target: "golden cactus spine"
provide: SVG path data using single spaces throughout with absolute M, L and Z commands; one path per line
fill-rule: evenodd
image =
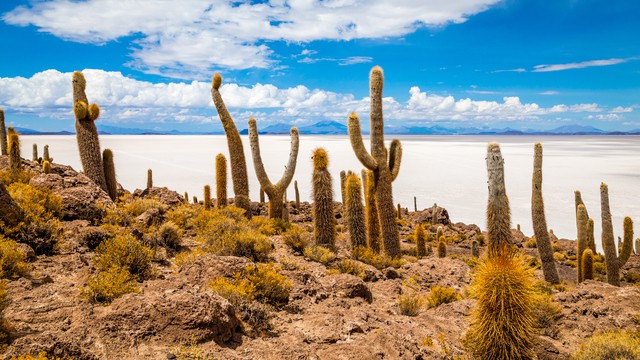
M 219 208 L 223 207 L 227 205 L 227 163 L 226 159 L 224 155 L 220 153 L 216 157 L 216 189 L 217 207 Z
M 296 127 L 292 127 L 290 132 L 291 136 L 291 148 L 288 161 L 284 173 L 279 181 L 275 185 L 271 182 L 264 168 L 263 162 L 261 157 L 258 132 L 255 118 L 250 118 L 248 123 L 249 127 L 249 136 L 255 172 L 262 188 L 269 198 L 269 218 L 283 218 L 283 203 L 284 193 L 289 185 L 295 173 L 299 144 L 299 135 Z
M 295 200 L 295 205 L 296 209 L 300 209 L 300 196 L 299 192 L 298 185 L 297 181 L 294 181 Z
M 72 77 L 73 99 L 73 108 L 76 121 L 75 122 L 76 135 L 82 166 L 86 175 L 106 192 L 107 188 L 102 161 L 102 156 L 97 129 L 95 123 L 99 116 L 100 112 L 100 108 L 95 104 L 89 104 L 85 91 L 86 87 L 86 81 L 82 72 L 76 71 Z
M 364 208 L 362 201 L 361 183 L 357 175 L 352 174 L 347 177 L 345 184 L 346 218 L 348 231 L 349 231 L 352 248 L 361 247 L 366 247 L 367 245 Z
M 7 130 L 6 132 L 5 118 L 4 111 L 1 107 L 0 110 L 0 145 L 1 155 L 8 155 Z
M 593 264 L 593 252 L 588 247 L 583 253 L 581 259 L 579 259 L 581 263 L 582 280 L 593 280 L 593 271 L 594 273 Z
M 602 233 L 602 244 L 604 249 L 607 278 L 608 283 L 615 286 L 620 286 L 620 270 L 628 260 L 631 252 L 633 237 L 633 223 L 630 217 L 625 217 L 623 224 L 624 232 L 624 243 L 618 256 L 614 240 L 612 220 L 610 210 L 608 191 L 608 186 L 603 182 L 600 187 L 601 203 Z
M 588 225 L 587 212 L 584 204 L 579 204 L 577 208 L 577 238 L 576 242 L 577 250 L 577 259 L 581 260 L 582 255 L 586 248 L 587 240 L 587 227 Z M 582 273 L 583 275 L 582 262 L 578 261 L 577 267 L 578 275 L 578 283 L 583 281 Z
M 210 185 L 205 185 L 204 188 L 204 199 L 203 197 L 204 205 L 204 210 L 211 210 L 211 206 L 212 202 L 211 197 L 211 189 Z
M 313 199 L 313 210 L 314 232 L 316 245 L 333 249 L 335 246 L 336 228 L 335 230 L 336 221 L 333 210 L 333 199 L 332 178 L 328 168 L 328 155 L 325 149 L 321 148 L 314 149 L 312 160 L 313 160 L 312 189 Z
M 442 258 L 446 257 L 447 253 L 447 248 L 446 241 L 444 236 L 440 236 L 437 245 L 438 257 L 441 258 Z
M 148 169 L 147 174 L 147 183 L 146 188 L 149 189 L 153 187 L 153 174 L 152 169 Z
M 426 235 L 425 230 L 422 224 L 418 224 L 415 229 L 416 251 L 417 255 L 419 258 L 427 255 L 426 242 Z
M 43 171 L 45 174 L 49 174 L 51 171 L 51 165 L 49 161 L 43 160 L 42 167 Z
M 20 149 L 20 143 L 19 134 L 15 131 L 13 127 L 9 127 L 8 131 L 9 165 L 11 176 L 12 181 L 17 181 L 22 170 L 21 154 Z
M 542 190 L 542 171 L 543 151 L 541 143 L 537 142 L 534 146 L 534 161 L 532 181 L 532 198 L 531 202 L 532 216 L 532 220 L 536 243 L 542 265 L 543 273 L 546 281 L 553 284 L 558 284 L 560 281 L 553 254 L 553 250 L 547 227 Z
M 489 193 L 487 209 L 488 256 L 491 257 L 500 256 L 510 252 L 512 243 L 509 201 L 506 192 L 504 177 L 504 160 L 502 156 L 499 144 L 494 142 L 488 145 L 486 159 L 488 175 L 488 187 Z
M 402 148 L 399 140 L 393 140 L 388 151 L 384 143 L 382 92 L 383 88 L 383 73 L 381 68 L 377 66 L 370 71 L 370 97 L 371 101 L 370 124 L 371 154 L 366 150 L 362 137 L 359 118 L 354 112 L 350 115 L 348 123 L 348 131 L 352 147 L 356 156 L 365 167 L 374 172 L 376 191 L 376 202 L 381 230 L 384 251 L 388 256 L 395 257 L 400 256 L 400 240 L 395 217 L 395 208 L 393 200 L 392 182 L 398 175 L 401 162 Z
M 234 202 L 235 206 L 245 210 L 245 216 L 250 219 L 252 215 L 249 194 L 247 167 L 241 138 L 232 117 L 228 111 L 219 91 L 222 81 L 222 76 L 217 73 L 213 75 L 212 84 L 211 95 L 226 135 L 230 159 L 231 175 L 235 197 Z
M 381 249 L 381 232 L 377 206 L 376 201 L 376 197 L 375 180 L 373 171 L 367 171 L 366 178 L 365 202 L 366 224 L 368 244 L 369 248 L 376 253 L 380 253 Z
M 106 183 L 107 187 L 107 192 L 112 201 L 115 201 L 117 198 L 117 182 L 116 177 L 115 166 L 113 156 L 113 152 L 109 149 L 105 149 L 103 152 L 103 162 L 105 178 Z

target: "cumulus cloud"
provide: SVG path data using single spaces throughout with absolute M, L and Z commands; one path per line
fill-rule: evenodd
M 469 16 L 483 11 L 500 0 L 466 0 L 450 1 L 428 0 L 399 0 L 391 2 L 384 0 L 329 0 L 319 1 L 297 0 L 272 0 L 265 2 L 222 0 L 183 0 L 178 2 L 162 0 L 131 0 L 127 1 L 105 0 L 42 0 L 27 6 L 18 6 L 1 17 L 6 23 L 19 26 L 36 26 L 40 31 L 49 33 L 66 40 L 87 43 L 102 44 L 128 36 L 138 37 L 133 50 L 131 65 L 147 72 L 185 78 L 184 72 L 208 74 L 214 66 L 235 69 L 262 68 L 270 66 L 272 52 L 267 43 L 271 41 L 308 42 L 319 40 L 346 40 L 366 38 L 381 38 L 403 36 L 426 26 L 441 26 L 452 23 L 463 23 Z M 352 57 L 351 63 L 365 59 Z M 351 64 L 348 59 L 343 65 Z
M 210 95 L 211 83 L 198 81 L 184 82 L 154 83 L 132 79 L 124 76 L 119 72 L 87 69 L 83 71 L 87 80 L 87 94 L 90 101 L 100 104 L 104 111 L 101 119 L 111 122 L 150 122 L 201 123 L 214 121 L 215 112 Z M 316 121 L 322 119 L 345 120 L 350 112 L 355 111 L 366 121 L 369 111 L 369 97 L 357 98 L 352 94 L 337 93 L 320 89 L 310 89 L 302 85 L 286 88 L 280 88 L 271 84 L 256 84 L 252 86 L 243 86 L 233 83 L 222 83 L 221 92 L 228 107 L 232 109 L 238 119 L 246 119 L 251 116 L 262 119 L 266 122 Z M 409 100 L 401 102 L 392 97 L 384 97 L 385 117 L 392 121 L 477 120 L 481 121 L 538 119 L 545 116 L 575 113 L 587 113 L 595 119 L 614 120 L 615 113 L 628 112 L 630 108 L 615 107 L 606 115 L 598 114 L 605 110 L 597 104 L 559 104 L 549 107 L 543 107 L 535 103 L 523 103 L 518 96 L 506 96 L 500 101 L 483 101 L 428 93 L 415 86 L 409 89 Z M 35 116 L 59 118 L 71 118 L 71 73 L 63 73 L 56 70 L 46 70 L 29 77 L 0 78 L 0 104 L 14 111 Z

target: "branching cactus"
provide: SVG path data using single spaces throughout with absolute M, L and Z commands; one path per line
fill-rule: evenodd
M 367 245 L 364 208 L 362 202 L 361 183 L 357 175 L 352 174 L 347 177 L 345 185 L 345 199 L 347 226 L 350 236 L 352 248 L 361 247 L 366 247 Z
M 220 153 L 216 157 L 216 189 L 217 207 L 219 208 L 223 207 L 227 205 L 227 163 L 226 159 L 224 155 Z
M 369 248 L 376 253 L 380 253 L 381 247 L 381 238 L 380 225 L 376 200 L 375 180 L 373 171 L 367 171 L 366 176 L 365 202 L 366 224 L 368 244 Z
M 362 137 L 359 118 L 354 112 L 350 115 L 348 123 L 348 131 L 351 144 L 356 156 L 365 167 L 374 172 L 376 192 L 376 202 L 382 235 L 384 251 L 388 256 L 395 257 L 401 255 L 398 228 L 396 223 L 392 189 L 392 182 L 398 175 L 401 163 L 402 149 L 400 140 L 393 140 L 388 151 L 384 143 L 382 92 L 383 88 L 383 73 L 381 68 L 377 66 L 370 71 L 370 97 L 371 101 L 370 124 L 371 154 L 366 149 Z
M 8 155 L 8 148 L 7 139 L 8 141 L 7 135 L 5 121 L 4 109 L 0 108 L 0 145 L 1 155 Z
M 314 232 L 316 246 L 323 246 L 331 249 L 335 248 L 336 228 L 335 230 L 336 221 L 333 210 L 333 199 L 332 178 L 328 168 L 328 155 L 325 149 L 321 148 L 314 149 L 312 160 L 313 160 L 312 189 L 313 199 L 313 210 Z
M 9 159 L 9 166 L 12 180 L 17 181 L 20 173 L 22 169 L 19 134 L 18 134 L 11 125 L 8 129 L 8 137 Z
M 418 258 L 423 257 L 427 255 L 426 242 L 426 235 L 425 230 L 422 224 L 418 224 L 416 227 L 415 233 L 416 247 L 416 251 Z
M 152 169 L 148 169 L 147 174 L 147 183 L 146 188 L 149 189 L 153 187 L 153 174 Z
M 115 166 L 113 158 L 113 152 L 109 149 L 105 149 L 103 152 L 103 162 L 105 178 L 106 183 L 107 187 L 107 192 L 112 201 L 115 201 L 117 197 L 117 183 L 115 170 Z
M 73 108 L 76 121 L 75 123 L 76 135 L 82 166 L 86 175 L 106 192 L 108 190 L 106 184 L 98 134 L 95 122 L 98 118 L 100 114 L 100 108 L 95 104 L 89 104 L 85 91 L 86 85 L 86 81 L 82 72 L 77 71 L 73 73 L 72 81 L 73 93 Z
M 247 168 L 242 141 L 233 119 L 228 111 L 219 91 L 222 81 L 222 76 L 217 73 L 213 75 L 212 84 L 211 95 L 226 135 L 230 158 L 231 174 L 234 192 L 235 196 L 234 205 L 245 210 L 245 216 L 251 219 L 251 207 L 249 195 L 249 190 Z
M 294 181 L 295 200 L 295 205 L 296 209 L 300 210 L 300 196 L 299 192 L 298 185 L 297 181 Z
M 582 204 L 579 204 L 577 208 L 577 241 L 576 239 L 578 265 L 577 269 L 578 271 L 578 284 L 584 280 L 583 275 L 582 261 L 580 261 L 586 248 L 587 242 L 587 230 L 588 223 L 586 207 Z
M 211 206 L 212 202 L 211 197 L 211 189 L 210 185 L 205 185 L 204 188 L 204 200 L 203 198 L 204 204 L 204 210 L 211 210 Z
M 506 192 L 504 177 L 504 160 L 498 143 L 493 142 L 488 145 L 486 161 L 488 174 L 488 187 L 487 222 L 488 244 L 488 256 L 493 257 L 507 255 L 511 250 L 511 246 L 512 242 L 509 201 Z
M 299 135 L 296 127 L 291 127 L 291 148 L 288 162 L 286 166 L 285 171 L 281 179 L 275 185 L 271 182 L 264 168 L 263 162 L 260 154 L 259 137 L 255 118 L 250 118 L 248 123 L 249 125 L 249 134 L 254 166 L 256 174 L 262 188 L 269 198 L 269 218 L 283 218 L 283 201 L 284 193 L 289 185 L 295 173 L 299 144 Z
M 624 242 L 619 255 L 617 255 L 616 246 L 614 240 L 613 228 L 609 202 L 608 187 L 604 182 L 600 185 L 601 205 L 602 231 L 602 244 L 604 249 L 606 266 L 607 280 L 609 284 L 616 286 L 620 286 L 620 270 L 625 264 L 630 257 L 633 238 L 633 223 L 630 217 L 625 217 L 623 224 L 624 232 Z
M 532 219 L 537 248 L 540 256 L 544 276 L 546 281 L 553 284 L 558 284 L 560 281 L 553 254 L 553 249 L 547 228 L 542 191 L 542 146 L 539 142 L 534 145 L 534 161 L 532 181 Z

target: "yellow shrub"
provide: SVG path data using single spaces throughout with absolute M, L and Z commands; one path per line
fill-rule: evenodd
M 9 343 L 11 339 L 10 334 L 11 328 L 2 315 L 9 302 L 8 296 L 5 288 L 6 282 L 4 281 L 0 281 L 0 345 L 4 345 Z
M 129 226 L 135 218 L 142 214 L 146 211 L 153 208 L 158 209 L 162 214 L 167 210 L 167 206 L 155 199 L 149 198 L 129 198 L 124 202 L 119 202 L 116 207 L 110 207 L 107 209 L 107 213 L 103 220 L 106 223 L 122 226 Z
M 566 255 L 560 252 L 554 252 L 553 256 L 555 261 L 562 261 L 566 260 Z
M 175 224 L 182 229 L 187 230 L 191 230 L 194 226 L 194 220 L 202 211 L 189 203 L 184 203 L 173 207 L 167 213 L 167 219 Z
M 180 267 L 184 265 L 193 264 L 197 258 L 199 256 L 205 253 L 203 249 L 195 249 L 190 251 L 189 250 L 180 252 L 176 255 L 173 262 L 176 267 Z
M 286 231 L 292 226 L 287 222 L 281 219 L 274 218 L 272 219 L 259 216 L 254 216 L 251 220 L 251 225 L 257 229 L 261 233 L 267 236 L 270 236 L 280 234 Z
M 0 235 L 0 277 L 11 279 L 15 279 L 26 275 L 30 269 L 30 265 L 26 261 L 26 255 L 18 250 L 17 243 L 11 240 L 7 239 Z
M 304 248 L 304 255 L 313 261 L 315 261 L 327 265 L 334 261 L 336 257 L 335 253 L 329 249 L 321 246 L 312 246 Z
M 406 294 L 400 295 L 397 300 L 398 306 L 402 315 L 411 316 L 417 316 L 423 304 L 423 300 L 419 293 L 411 291 Z
M 182 240 L 182 232 L 177 225 L 170 221 L 167 221 L 159 228 L 157 236 L 159 245 L 167 247 L 172 249 L 176 249 L 180 247 Z
M 622 330 L 614 332 L 606 332 L 597 334 L 586 340 L 572 356 L 572 360 L 631 360 L 640 359 L 640 332 L 636 331 L 625 331 Z
M 400 258 L 391 258 L 385 255 L 377 254 L 369 248 L 361 247 L 357 247 L 352 250 L 352 256 L 353 258 L 362 262 L 373 266 L 379 269 L 383 269 L 389 267 L 399 268 L 406 263 L 405 261 Z
M 41 352 L 36 356 L 35 357 L 31 355 L 22 355 L 18 357 L 12 357 L 11 360 L 63 360 L 62 358 L 56 357 L 47 357 L 47 355 L 45 351 Z M 66 358 L 68 359 L 63 359 L 66 360 L 70 360 L 70 358 Z
M 280 274 L 280 269 L 273 264 L 259 264 L 245 268 L 243 273 L 236 274 L 233 279 L 219 278 L 212 280 L 209 285 L 209 289 L 215 293 L 229 300 L 232 304 L 237 305 L 243 302 L 256 300 L 268 304 L 275 306 L 280 306 L 288 303 L 289 292 L 291 288 L 291 283 L 284 275 Z
M 291 225 L 290 229 L 288 230 L 282 235 L 284 239 L 285 244 L 289 246 L 294 252 L 298 253 L 302 253 L 308 244 L 309 233 L 301 227 L 297 225 Z
M 136 277 L 130 273 L 127 269 L 114 265 L 107 269 L 99 272 L 87 282 L 87 288 L 81 288 L 81 295 L 91 302 L 100 303 L 107 305 L 117 298 L 125 294 L 139 292 L 136 282 Z
M 337 263 L 336 269 L 337 269 L 339 273 L 353 275 L 362 278 L 364 277 L 364 266 L 361 265 L 353 261 L 347 259 L 343 259 Z
M 107 270 L 114 266 L 125 268 L 132 274 L 143 280 L 151 274 L 151 260 L 153 256 L 152 250 L 143 245 L 131 235 L 119 235 L 101 243 L 96 250 L 95 265 L 99 270 Z
M 426 300 L 427 303 L 430 308 L 436 307 L 442 304 L 445 304 L 457 301 L 461 298 L 454 289 L 445 287 L 436 286 L 432 286 L 429 295 L 427 295 Z

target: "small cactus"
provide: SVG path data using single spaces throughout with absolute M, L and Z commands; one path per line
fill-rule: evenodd
M 347 177 L 345 185 L 345 199 L 347 226 L 350 236 L 352 248 L 361 247 L 367 247 L 367 242 L 365 224 L 365 220 L 364 207 L 362 203 L 361 184 L 357 175 L 352 174 Z
M 608 191 L 608 186 L 603 182 L 600 187 L 601 199 L 602 235 L 602 244 L 604 249 L 607 278 L 608 283 L 615 286 L 620 286 L 620 270 L 628 260 L 630 256 L 633 238 L 633 223 L 630 217 L 625 217 L 623 224 L 624 232 L 624 243 L 618 256 L 614 240 L 613 229 L 610 210 Z
M 300 196 L 299 192 L 298 185 L 297 181 L 294 181 L 295 200 L 295 205 L 296 209 L 300 209 Z
M 375 195 L 376 194 L 375 185 L 375 180 L 373 171 L 367 171 L 365 197 L 365 204 L 366 224 L 368 244 L 369 248 L 376 253 L 380 253 L 381 247 L 381 237 L 378 213 Z
M 194 204 L 198 204 L 198 200 L 197 196 L 193 196 L 193 202 Z
M 43 151 L 43 155 L 42 159 L 50 162 L 51 164 L 53 161 L 54 160 L 50 157 L 49 152 L 49 145 L 45 145 Z
M 595 245 L 594 224 L 594 220 L 591 218 L 589 218 L 587 224 L 587 244 L 588 248 L 592 250 L 593 254 L 597 254 L 596 245 Z
M 426 235 L 425 230 L 422 224 L 418 224 L 416 227 L 415 233 L 416 247 L 416 251 L 418 258 L 423 257 L 427 255 L 426 242 Z
M 184 202 L 188 204 L 189 202 L 189 197 L 188 192 L 185 191 L 184 196 Z
M 227 205 L 227 163 L 226 159 L 224 155 L 220 153 L 216 157 L 216 189 L 217 207 L 219 208 L 223 207 Z
M 20 142 L 19 135 L 11 125 L 8 129 L 8 140 L 9 162 L 9 166 L 11 173 L 11 177 L 13 181 L 17 181 L 20 173 L 22 170 L 22 164 L 20 148 Z
M 37 144 L 34 143 L 32 146 L 32 161 L 37 162 L 38 162 L 38 148 Z
M 439 239 L 437 246 L 438 256 L 439 258 L 443 258 L 447 256 L 447 248 L 446 241 L 444 236 L 441 236 Z
M 414 203 L 414 212 L 417 212 L 418 211 L 417 206 L 417 200 L 416 196 L 413 197 Z
M 433 205 L 431 215 L 432 213 L 432 224 L 434 225 L 438 224 L 438 215 L 439 209 L 437 204 L 435 202 Z
M 435 241 L 437 242 L 442 236 L 443 238 L 443 227 L 439 225 L 436 231 Z
M 6 129 L 5 120 L 4 110 L 0 107 L 0 145 L 1 155 L 8 155 L 7 133 Z
M 586 207 L 582 204 L 579 204 L 577 208 L 577 222 L 578 226 L 577 231 L 577 238 L 576 242 L 577 250 L 577 259 L 582 259 L 583 253 L 588 247 L 586 247 L 587 243 L 587 223 L 588 223 Z M 577 267 L 578 275 L 578 283 L 583 282 L 583 276 L 582 262 L 578 261 Z
M 312 160 L 313 160 L 312 188 L 313 196 L 313 209 L 314 231 L 316 246 L 321 246 L 333 249 L 335 246 L 336 231 L 335 226 L 336 222 L 333 210 L 333 201 L 332 178 L 328 168 L 328 155 L 325 149 L 321 148 L 314 149 Z
M 147 174 L 147 183 L 146 188 L 149 189 L 153 187 L 153 174 L 152 169 L 148 169 Z
M 43 173 L 48 174 L 51 172 L 51 165 L 48 161 L 44 160 L 42 164 Z
M 398 203 L 397 206 L 397 217 L 398 219 L 402 219 L 402 211 L 400 203 Z
M 342 204 L 344 205 L 346 202 L 346 180 L 347 176 L 345 171 L 343 170 L 341 171 L 340 172 L 340 183 Z
M 205 185 L 204 188 L 204 199 L 203 197 L 204 205 L 204 210 L 211 210 L 211 202 L 212 204 L 211 197 L 211 190 L 210 185 Z
M 478 241 L 474 240 L 473 239 L 471 248 L 472 256 L 476 258 L 479 258 L 480 254 L 479 249 L 479 245 Z
M 635 241 L 635 253 L 636 255 L 640 255 L 640 238 L 636 238 Z
M 115 166 L 113 158 L 113 152 L 109 149 L 105 149 L 103 152 L 103 162 L 105 178 L 106 183 L 107 187 L 107 192 L 112 201 L 115 201 L 117 197 L 117 183 L 115 170 Z
M 582 276 L 581 274 L 582 281 L 587 280 L 593 280 L 593 275 L 594 271 L 593 266 L 593 252 L 588 248 L 582 253 L 581 264 Z

